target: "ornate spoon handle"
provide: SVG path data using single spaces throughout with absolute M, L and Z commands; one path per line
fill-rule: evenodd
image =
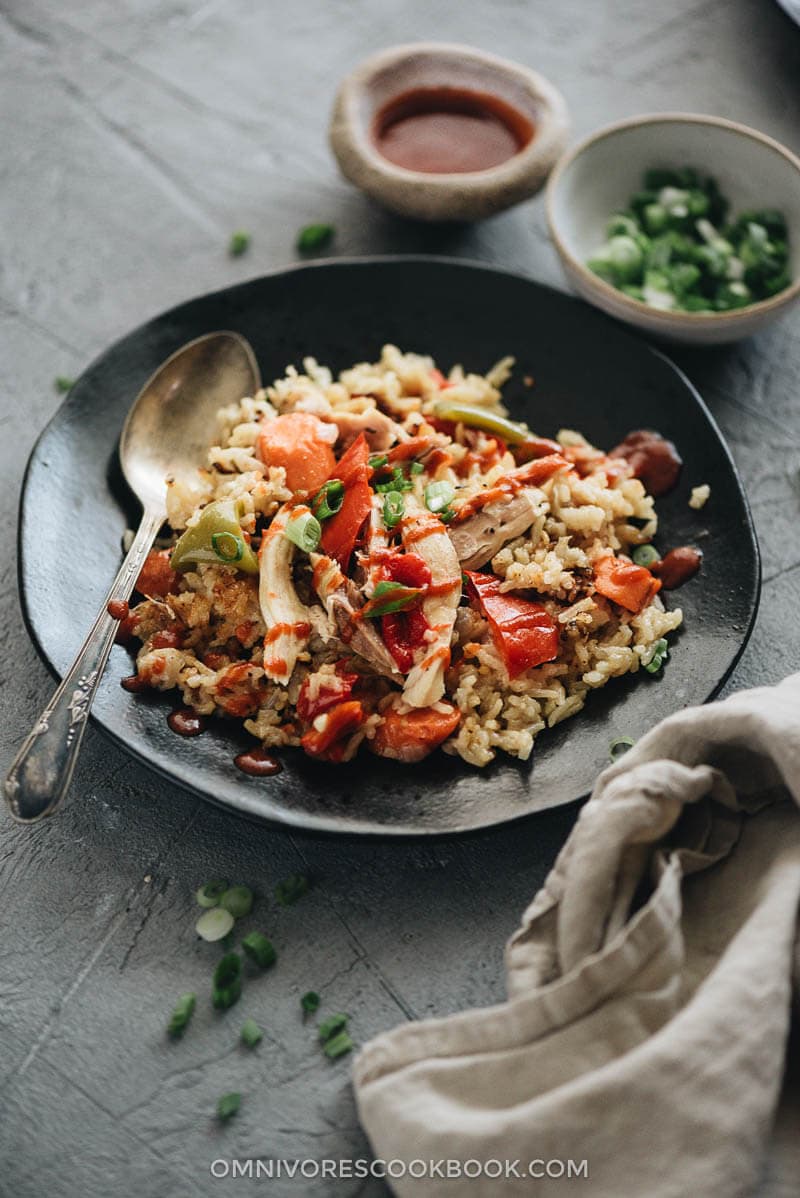
M 24 742 L 5 779 L 4 792 L 13 815 L 19 822 L 32 823 L 54 812 L 63 800 L 71 780 L 92 702 L 115 636 L 118 623 L 107 613 L 107 604 L 113 600 L 127 600 L 153 541 L 164 519 L 164 512 L 146 510 L 135 537 L 98 615 L 71 667 Z

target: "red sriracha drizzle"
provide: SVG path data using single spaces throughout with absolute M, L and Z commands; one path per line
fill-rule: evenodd
M 501 580 L 494 575 L 466 571 L 470 593 L 489 622 L 494 642 L 503 657 L 510 678 L 514 679 L 528 669 L 556 658 L 559 645 L 558 627 L 544 607 L 513 594 L 500 592 Z
M 381 618 L 381 633 L 385 644 L 401 672 L 406 673 L 412 668 L 414 651 L 422 644 L 429 627 L 421 608 L 418 606 L 407 611 L 387 614 Z M 432 578 L 429 567 L 420 555 L 411 552 L 402 554 L 392 554 L 381 563 L 381 574 L 383 579 L 400 583 L 405 586 L 423 589 L 431 584 Z

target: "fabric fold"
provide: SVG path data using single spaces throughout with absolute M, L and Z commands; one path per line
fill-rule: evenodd
M 530 904 L 506 949 L 508 1003 L 400 1027 L 368 1043 L 353 1065 L 359 1113 L 376 1155 L 385 1160 L 518 1161 L 524 1175 L 397 1177 L 392 1183 L 398 1195 L 586 1195 L 614 1198 L 702 1193 L 705 1198 L 731 1198 L 752 1193 L 777 1100 L 790 1011 L 800 883 L 800 674 L 773 688 L 761 688 L 670 716 L 601 776 L 544 885 Z M 587 1175 L 530 1178 L 524 1171 L 532 1161 L 586 1162 Z

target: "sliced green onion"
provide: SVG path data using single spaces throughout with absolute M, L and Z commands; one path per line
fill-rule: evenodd
M 74 381 L 72 378 L 65 376 L 57 376 L 54 381 L 54 385 L 57 391 L 61 393 L 67 393 L 74 385 Z
M 285 530 L 286 537 L 305 552 L 310 553 L 317 549 L 320 542 L 322 531 L 319 521 L 308 510 L 290 519 Z
M 238 257 L 245 253 L 250 244 L 251 236 L 248 232 L 242 231 L 235 231 L 231 236 L 229 243 L 229 254 L 234 257 Z
M 386 493 L 383 506 L 383 517 L 386 527 L 390 529 L 395 527 L 403 517 L 405 513 L 405 500 L 403 494 L 398 491 L 390 491 Z
M 341 480 L 333 479 L 325 483 L 311 501 L 310 506 L 315 517 L 321 521 L 329 518 L 337 513 L 341 509 L 344 497 L 344 485 Z
M 219 532 L 212 534 L 211 541 L 213 550 L 222 561 L 226 563 L 238 562 L 242 559 L 245 547 L 243 538 L 228 532 Z
M 253 905 L 254 894 L 247 886 L 237 885 L 227 889 L 220 899 L 220 906 L 229 912 L 236 919 L 242 918 L 249 914 Z
M 412 461 L 409 468 L 412 475 L 418 475 L 424 472 L 425 466 L 420 462 L 416 461 Z
M 310 887 L 309 879 L 303 875 L 291 875 L 276 886 L 275 893 L 278 903 L 283 906 L 288 906 L 293 904 L 306 894 Z
M 409 491 L 413 489 L 413 485 L 408 477 L 406 477 L 401 466 L 393 466 L 391 478 L 381 483 L 375 484 L 374 489 L 377 493 L 385 493 L 393 491 Z
M 196 900 L 199 906 L 205 908 L 211 908 L 219 905 L 219 900 L 228 888 L 229 884 L 226 880 L 216 880 L 205 884 L 196 890 Z
M 228 911 L 218 906 L 207 911 L 198 918 L 195 927 L 197 934 L 207 942 L 214 942 L 222 939 L 230 932 L 234 925 L 234 916 Z
M 218 1101 L 216 1110 L 218 1118 L 221 1120 L 226 1121 L 236 1114 L 240 1108 L 241 1102 L 241 1094 L 237 1092 L 231 1092 L 222 1096 Z
M 329 224 L 316 223 L 307 226 L 300 230 L 297 239 L 297 249 L 302 252 L 311 252 L 324 248 L 332 239 L 335 231 L 333 226 Z
M 649 673 L 654 674 L 659 671 L 669 655 L 668 643 L 666 639 L 662 638 L 655 643 L 652 656 L 644 668 Z
M 310 991 L 304 994 L 300 1000 L 301 1008 L 305 1014 L 314 1014 L 318 1009 L 321 1003 L 321 998 L 316 992 Z
M 254 1047 L 263 1039 L 263 1031 L 253 1018 L 247 1018 L 243 1024 L 240 1033 L 241 1040 L 250 1048 Z
M 349 1018 L 348 1014 L 342 1013 L 338 1013 L 331 1016 L 320 1025 L 318 1030 L 320 1042 L 325 1043 L 335 1035 L 345 1029 Z
M 375 586 L 372 596 L 360 610 L 360 615 L 365 618 L 374 618 L 406 610 L 416 605 L 423 593 L 422 589 L 405 586 L 397 582 L 381 581 Z
M 447 507 L 438 513 L 439 517 L 444 523 L 448 523 L 454 519 L 456 513 L 454 509 L 450 507 Z
M 609 756 L 612 763 L 620 759 L 635 743 L 632 737 L 624 736 L 615 739 L 610 743 L 609 750 Z
M 180 996 L 172 1012 L 167 1028 L 168 1034 L 174 1038 L 181 1038 L 193 1014 L 196 1003 L 196 995 L 192 993 L 187 993 Z
M 455 496 L 455 489 L 450 481 L 430 482 L 424 489 L 425 504 L 432 513 L 438 513 L 448 509 Z
M 656 549 L 650 544 L 644 544 L 636 547 L 632 552 L 631 557 L 634 563 L 640 566 L 648 567 L 661 559 L 660 555 Z
M 531 434 L 525 426 L 479 407 L 442 400 L 435 405 L 434 410 L 436 416 L 442 419 L 464 424 L 470 427 L 477 428 L 500 437 L 509 444 L 518 444 L 529 438 Z
M 369 466 L 374 471 L 380 469 L 388 464 L 388 456 L 385 454 L 377 454 L 379 455 L 374 455 L 369 458 Z
M 232 1006 L 241 997 L 242 987 L 242 965 L 241 958 L 238 953 L 232 952 L 222 957 L 215 970 L 212 979 L 212 1002 L 214 1007 L 220 1009 L 226 1009 Z
M 276 962 L 276 951 L 268 938 L 258 931 L 252 931 L 242 939 L 241 946 L 247 957 L 261 968 L 266 969 Z
M 346 1031 L 342 1031 L 330 1039 L 325 1043 L 323 1051 L 327 1057 L 333 1060 L 351 1051 L 354 1046 L 352 1039 Z

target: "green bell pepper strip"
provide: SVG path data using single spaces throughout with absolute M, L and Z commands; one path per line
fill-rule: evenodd
M 438 418 L 464 424 L 470 427 L 479 429 L 501 438 L 509 444 L 518 444 L 530 438 L 531 432 L 523 425 L 476 406 L 442 400 L 435 405 L 434 412 Z
M 259 570 L 257 557 L 244 538 L 237 514 L 235 500 L 227 499 L 212 502 L 203 509 L 197 524 L 187 529 L 179 539 L 172 552 L 170 563 L 173 570 L 184 571 L 192 569 L 199 564 L 225 564 L 245 573 L 257 574 Z

